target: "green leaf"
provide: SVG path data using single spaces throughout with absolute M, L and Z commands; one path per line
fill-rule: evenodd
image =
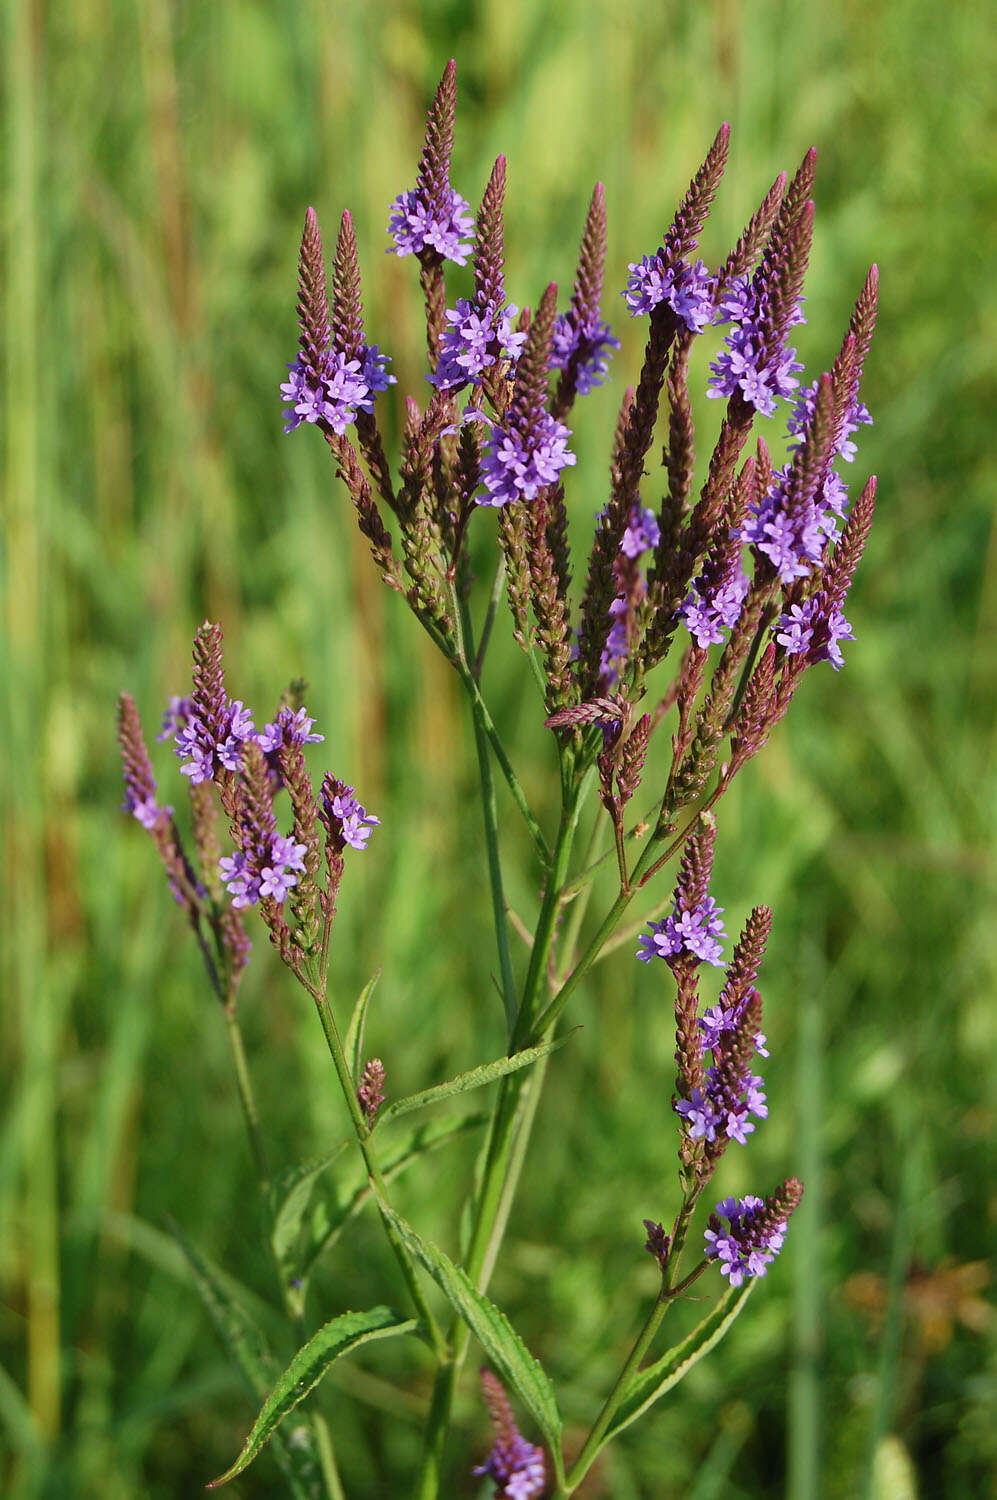
M 359 995 L 354 1007 L 344 1040 L 344 1053 L 355 1081 L 359 1085 L 363 1061 L 363 1048 L 367 1011 L 371 997 L 381 975 L 381 969 L 378 968 Z
M 553 1387 L 547 1374 L 531 1354 L 503 1312 L 473 1286 L 465 1271 L 453 1263 L 438 1247 L 421 1239 L 413 1228 L 381 1200 L 381 1211 L 391 1222 L 409 1253 L 423 1266 L 444 1293 L 453 1308 L 476 1336 L 504 1383 L 515 1388 L 534 1418 L 554 1453 L 556 1466 L 560 1463 L 560 1439 L 562 1424 Z
M 569 1031 L 555 1040 L 522 1050 L 511 1056 L 505 1056 L 459 1075 L 449 1081 L 399 1100 L 382 1111 L 377 1119 L 377 1127 L 413 1111 L 479 1087 L 530 1065 L 564 1045 L 573 1033 Z
M 322 1156 L 298 1164 L 284 1172 L 274 1183 L 271 1193 L 273 1216 L 272 1241 L 278 1260 L 282 1259 L 288 1248 L 297 1237 L 315 1185 L 315 1180 L 345 1152 L 351 1141 L 346 1140 Z
M 274 1363 L 268 1353 L 261 1333 L 242 1308 L 229 1294 L 222 1275 L 206 1255 L 189 1241 L 177 1224 L 170 1221 L 169 1226 L 187 1261 L 193 1280 L 221 1342 L 238 1368 L 254 1399 L 259 1402 L 264 1399 L 273 1379 Z M 312 1500 L 318 1462 L 309 1428 L 303 1428 L 295 1433 L 293 1447 L 280 1435 L 274 1445 L 274 1455 L 295 1500 Z
M 278 1213 L 274 1234 L 274 1248 L 289 1297 L 296 1306 L 303 1306 L 308 1278 L 318 1257 L 333 1243 L 347 1222 L 363 1205 L 371 1193 L 359 1159 L 352 1159 L 341 1180 L 331 1183 L 318 1181 L 325 1167 L 330 1165 L 338 1153 L 334 1153 L 309 1176 L 300 1178 L 301 1195 L 296 1197 L 285 1216 L 282 1208 Z M 478 1113 L 459 1116 L 447 1116 L 410 1129 L 390 1143 L 390 1147 L 381 1154 L 381 1170 L 386 1182 L 390 1182 L 424 1153 L 444 1145 L 453 1138 L 485 1123 L 487 1115 Z M 298 1193 L 298 1183 L 292 1191 Z
M 615 1413 L 604 1439 L 603 1446 L 644 1413 L 654 1402 L 680 1382 L 693 1366 L 720 1342 L 742 1310 L 755 1284 L 754 1279 L 748 1279 L 738 1288 L 729 1288 L 712 1310 L 689 1335 L 652 1365 L 636 1374 Z
M 268 1395 L 239 1456 L 231 1467 L 206 1487 L 215 1488 L 231 1480 L 249 1465 L 274 1433 L 280 1422 L 316 1385 L 333 1362 L 366 1342 L 412 1331 L 417 1325 L 416 1320 L 404 1317 L 390 1308 L 381 1306 L 361 1313 L 348 1312 L 326 1323 L 294 1356 Z

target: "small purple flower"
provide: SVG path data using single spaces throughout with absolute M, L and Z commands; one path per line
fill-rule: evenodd
M 710 1227 L 705 1231 L 706 1257 L 720 1261 L 721 1273 L 728 1278 L 732 1287 L 739 1287 L 745 1279 L 763 1275 L 784 1243 L 788 1216 L 773 1221 L 773 1215 L 761 1198 L 749 1195 L 743 1198 L 729 1197 L 718 1203 L 715 1213 L 710 1216 Z M 727 1228 L 723 1226 L 721 1219 L 727 1219 Z
M 280 388 L 285 401 L 285 433 L 291 432 L 303 422 L 315 423 L 326 422 L 337 435 L 343 435 L 349 425 L 355 421 L 357 410 L 371 411 L 371 389 L 364 377 L 364 366 L 359 359 L 348 359 L 344 353 L 331 348 L 326 352 L 320 379 L 314 385 L 300 357 L 288 366 L 290 377 Z M 382 383 L 373 388 L 382 390 L 391 380 L 383 370 L 384 358 L 373 351 L 366 351 L 365 360 Z
M 126 799 L 125 810 L 131 812 L 132 816 L 146 829 L 151 831 L 156 827 L 160 819 L 164 815 L 168 817 L 172 815 L 173 807 L 160 807 L 156 801 L 155 797 L 150 795 L 145 799 L 131 801 Z
M 474 222 L 468 202 L 453 189 L 448 187 L 439 205 L 429 204 L 419 189 L 401 192 L 391 206 L 388 231 L 395 243 L 393 252 L 399 256 L 418 255 L 428 249 L 461 266 L 465 265 L 472 246 L 471 238 Z
M 255 738 L 266 755 L 274 754 L 283 746 L 302 747 L 307 744 L 324 742 L 324 736 L 311 732 L 314 719 L 308 716 L 304 707 L 295 711 L 284 705 L 274 721 L 263 726 Z
M 780 342 L 772 349 L 766 327 L 768 298 L 762 284 L 766 267 L 762 264 L 754 281 L 738 277 L 726 291 L 719 305 L 720 321 L 732 323 L 731 329 L 725 339 L 725 346 L 712 365 L 707 395 L 712 398 L 730 397 L 736 391 L 762 415 L 772 416 L 777 408 L 777 398 L 788 399 L 799 385 L 796 375 L 803 367 L 796 359 L 796 350 Z M 787 327 L 805 322 L 798 303 L 787 320 Z
M 687 1122 L 691 1139 L 712 1142 L 716 1139 L 716 1128 L 719 1122 L 719 1118 L 711 1102 L 699 1087 L 693 1089 L 690 1098 L 678 1100 L 675 1105 L 676 1112 Z
M 366 848 L 373 827 L 380 826 L 380 821 L 376 816 L 369 814 L 357 798 L 352 788 L 327 776 L 322 791 L 324 814 L 331 832 L 341 847 L 347 845 L 359 851 Z
M 749 580 L 738 562 L 736 570 L 718 586 L 712 594 L 705 593 L 709 586 L 706 574 L 700 575 L 679 611 L 691 635 L 701 649 L 726 641 L 725 631 L 733 627 L 740 616 L 742 606 L 750 586 Z
M 578 327 L 571 312 L 557 315 L 553 334 L 550 361 L 552 368 L 565 369 L 577 351 L 578 357 L 575 391 L 582 395 L 588 394 L 593 388 L 603 383 L 608 373 L 609 354 L 620 347 L 620 341 L 610 332 L 610 325 L 597 319 L 583 327 Z
M 632 316 L 648 314 L 662 302 L 666 303 L 690 333 L 699 334 L 713 319 L 713 295 L 714 279 L 700 259 L 691 265 L 684 261 L 668 265 L 663 248 L 654 256 L 645 256 L 638 262 L 629 264 L 630 275 L 623 295 Z
M 390 361 L 390 356 L 381 354 L 378 344 L 363 348 L 360 356 L 362 379 L 368 390 L 368 396 L 357 403 L 358 409 L 369 414 L 374 410 L 373 395 L 383 391 L 397 383 L 397 378 L 386 369 L 387 365 Z
M 820 593 L 800 604 L 795 604 L 776 621 L 775 638 L 788 655 L 806 654 L 811 663 L 828 659 L 837 672 L 845 662 L 838 642 L 855 638 L 850 625 L 840 608 L 829 608 L 825 596 Z
M 446 310 L 446 325 L 441 342 L 438 367 L 427 379 L 440 390 L 457 390 L 471 382 L 478 384 L 484 371 L 503 358 L 515 362 L 526 339 L 526 332 L 515 332 L 511 323 L 518 313 L 518 308 L 512 304 L 503 309 L 489 301 L 484 308 L 466 299 L 459 299 L 455 310 Z
M 842 421 L 833 452 L 847 462 L 852 462 L 857 454 L 857 445 L 851 441 L 851 436 L 862 425 L 873 425 L 873 420 L 866 405 L 856 398 Z M 814 419 L 819 382 L 815 381 L 799 393 L 787 425 L 790 434 L 802 439 Z
M 641 947 L 636 956 L 643 962 L 649 962 L 656 955 L 666 960 L 686 954 L 717 967 L 722 967 L 723 962 L 721 938 L 726 936 L 720 916 L 723 911 L 708 894 L 692 910 L 681 910 L 677 902 L 672 913 L 663 921 L 650 924 L 650 934 L 643 934 L 639 940 Z
M 532 500 L 542 488 L 555 482 L 560 471 L 576 462 L 576 457 L 566 446 L 571 431 L 546 412 L 540 414 L 530 431 L 524 433 L 516 428 L 493 425 L 482 464 L 483 482 L 488 495 L 477 499 L 481 506 L 498 507 L 519 499 Z
M 161 729 L 155 738 L 159 743 L 175 737 L 178 732 L 185 726 L 191 716 L 192 708 L 191 699 L 187 697 L 171 696 L 163 715 Z
M 219 874 L 232 898 L 232 906 L 238 910 L 246 909 L 258 901 L 260 892 L 260 879 L 250 871 L 246 857 L 240 850 L 230 856 L 223 856 L 219 862 Z
M 637 505 L 632 509 L 626 530 L 624 531 L 620 546 L 620 551 L 632 560 L 636 560 L 643 552 L 656 548 L 660 539 L 660 528 L 654 511 Z

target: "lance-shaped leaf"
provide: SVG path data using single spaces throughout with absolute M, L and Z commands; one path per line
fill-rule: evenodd
M 285 1204 L 275 1214 L 273 1245 L 285 1283 L 285 1292 L 294 1308 L 303 1308 L 308 1278 L 319 1256 L 334 1242 L 350 1218 L 364 1205 L 371 1193 L 360 1163 L 351 1160 L 348 1172 L 332 1183 L 323 1180 L 325 1171 L 338 1158 L 338 1151 L 301 1169 L 311 1168 L 310 1174 L 294 1183 Z M 380 1163 L 384 1180 L 389 1183 L 421 1155 L 486 1122 L 487 1117 L 483 1112 L 458 1116 L 449 1116 L 411 1128 L 382 1153 Z
M 737 1289 L 729 1288 L 712 1310 L 689 1335 L 652 1365 L 636 1374 L 615 1413 L 605 1436 L 603 1446 L 639 1417 L 657 1400 L 681 1381 L 693 1366 L 719 1343 L 742 1310 L 755 1284 L 754 1279 L 748 1279 Z
M 334 1361 L 365 1343 L 378 1339 L 410 1332 L 416 1327 L 416 1320 L 408 1318 L 390 1308 L 382 1306 L 361 1313 L 348 1312 L 326 1323 L 294 1356 L 267 1397 L 239 1456 L 231 1467 L 207 1486 L 209 1490 L 226 1483 L 244 1470 L 253 1460 L 274 1433 L 279 1423 L 311 1391 Z
M 372 995 L 381 975 L 381 971 L 379 967 L 361 992 L 354 1007 L 344 1040 L 344 1052 L 355 1080 L 359 1081 L 363 1064 L 363 1053 L 365 1029 L 368 1006 Z
M 552 1383 L 540 1364 L 534 1359 L 504 1313 L 474 1287 L 464 1270 L 455 1264 L 436 1246 L 424 1240 L 382 1200 L 380 1206 L 382 1214 L 390 1221 L 411 1256 L 421 1264 L 441 1289 L 451 1305 L 477 1338 L 504 1384 L 515 1388 L 551 1447 L 556 1465 L 560 1463 L 560 1439 L 562 1424 Z
M 271 1194 L 273 1229 L 270 1238 L 279 1261 L 299 1234 L 313 1192 L 316 1180 L 343 1155 L 351 1142 L 345 1139 L 330 1151 L 319 1157 L 297 1164 L 281 1174 L 274 1184 Z
M 448 1081 L 397 1101 L 382 1111 L 377 1120 L 378 1127 L 413 1111 L 485 1085 L 530 1065 L 564 1045 L 574 1032 L 570 1031 L 555 1040 L 519 1051 L 511 1056 L 506 1055 L 489 1063 L 481 1065 Z
M 171 1222 L 169 1226 L 187 1261 L 193 1280 L 214 1326 L 218 1338 L 237 1366 L 255 1401 L 262 1401 L 273 1380 L 275 1366 L 267 1351 L 262 1335 L 245 1311 L 232 1297 L 226 1287 L 222 1275 L 205 1254 L 191 1243 L 176 1224 Z M 310 1431 L 304 1426 L 294 1437 L 293 1446 L 278 1434 L 273 1446 L 274 1456 L 296 1500 L 312 1500 L 314 1479 L 319 1466 Z

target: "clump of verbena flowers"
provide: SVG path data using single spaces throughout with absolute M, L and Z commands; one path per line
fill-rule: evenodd
M 356 240 L 349 213 L 342 214 L 329 287 L 317 217 L 308 209 L 299 260 L 299 347 L 283 386 L 286 431 L 312 425 L 328 444 L 377 568 L 460 677 L 477 740 L 496 943 L 496 974 L 509 1039 L 504 1055 L 403 1101 L 390 1099 L 391 1039 L 370 1059 L 363 1046 L 372 983 L 349 1015 L 331 992 L 330 941 L 340 883 L 378 825 L 352 788 L 328 772 L 315 792 L 305 750 L 321 741 L 295 687 L 263 725 L 225 683 L 220 626 L 206 622 L 195 635 L 192 692 L 169 702 L 161 738 L 172 738 L 191 801 L 192 849 L 185 849 L 169 806 L 161 803 L 134 702 L 123 694 L 119 719 L 128 809 L 153 837 L 228 1020 L 238 1085 L 263 1189 L 268 1231 L 284 1308 L 301 1347 L 283 1374 L 238 1355 L 261 1412 L 230 1478 L 270 1439 L 291 1492 L 341 1494 L 334 1442 L 313 1399 L 290 1437 L 280 1424 L 336 1358 L 387 1335 L 421 1339 L 436 1363 L 416 1493 L 449 1493 L 447 1439 L 454 1393 L 472 1335 L 489 1363 L 482 1377 L 496 1443 L 477 1471 L 507 1497 L 572 1494 L 605 1444 L 676 1382 L 674 1355 L 650 1351 L 669 1306 L 711 1269 L 725 1279 L 719 1299 L 681 1347 L 684 1370 L 719 1339 L 780 1250 L 803 1187 L 791 1176 L 767 1194 L 715 1200 L 695 1248 L 694 1215 L 730 1146 L 743 1147 L 769 1113 L 759 1062 L 767 1056 L 758 981 L 772 913 L 757 905 L 726 956 L 723 910 L 710 890 L 719 800 L 785 714 L 807 667 L 827 661 L 837 670 L 852 632 L 843 607 L 873 519 L 874 479 L 853 500 L 838 464 L 853 462 L 857 430 L 871 419 L 858 391 L 876 316 L 877 270 L 870 271 L 829 369 L 808 381 L 794 347 L 813 228 L 815 152 L 775 181 L 727 258 L 711 266 L 696 252 L 727 159 L 728 127 L 722 126 L 656 249 L 631 262 L 622 293 L 627 312 L 647 326 L 643 363 L 621 399 L 602 506 L 590 536 L 570 536 L 567 502 L 576 400 L 606 380 L 618 342 L 602 312 L 607 213 L 601 184 L 592 192 L 570 298 L 547 285 L 528 308 L 508 299 L 504 274 L 505 158 L 497 158 L 475 216 L 449 180 L 457 85 L 450 63 L 433 100 L 416 180 L 390 207 L 391 250 L 417 260 L 427 322 L 428 385 L 407 398 L 399 464 L 390 464 L 377 411 L 395 378 L 365 328 Z M 670 1220 L 645 1219 L 646 1247 L 660 1271 L 659 1289 L 609 1394 L 576 1451 L 565 1458 L 555 1389 L 487 1292 L 557 1034 L 566 1005 L 635 902 L 647 901 L 636 957 L 648 965 L 648 1001 L 674 1007 L 676 1074 L 671 1104 L 678 1140 L 678 1203 Z M 404 1276 L 410 1307 L 355 1310 L 307 1308 L 308 1274 L 332 1235 L 308 1230 L 301 1197 L 346 1168 L 346 1158 L 272 1179 L 237 1016 L 236 990 L 250 952 L 245 923 L 253 908 L 318 1012 L 359 1150 L 360 1182 L 334 1232 L 371 1199 Z M 392 1207 L 388 1177 L 443 1140 L 481 1126 L 478 1114 L 399 1133 L 405 1114 L 495 1084 L 457 1252 L 432 1245 Z M 555 830 L 542 828 L 487 704 L 483 670 L 502 596 L 540 696 L 562 803 Z M 505 897 L 494 778 L 505 780 L 534 845 L 538 901 L 526 958 L 516 961 Z M 690 386 L 697 338 L 719 325 L 724 345 L 706 373 L 707 394 L 723 403 L 718 435 L 697 488 Z M 481 612 L 468 561 L 469 527 L 490 529 L 497 561 Z M 615 860 L 619 890 L 609 909 L 589 925 L 585 906 L 596 873 Z M 217 1321 L 222 1286 L 202 1254 L 186 1249 Z M 786 432 L 787 458 L 774 464 L 758 419 Z M 451 301 L 446 267 L 470 263 L 472 284 Z M 724 970 L 718 1000 L 700 996 L 702 966 Z M 452 1315 L 442 1323 L 426 1297 L 426 1277 L 442 1291 Z M 679 856 L 670 902 L 648 887 Z M 536 1440 L 521 1435 L 509 1400 L 514 1393 L 536 1428 Z M 577 859 L 574 836 L 583 817 L 591 820 L 589 853 Z M 582 547 L 583 585 L 572 590 L 572 550 Z M 656 433 L 664 443 L 662 471 L 647 466 Z

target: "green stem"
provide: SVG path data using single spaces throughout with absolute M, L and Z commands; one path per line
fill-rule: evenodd
M 542 863 L 546 869 L 551 861 L 551 851 L 523 791 L 481 692 L 480 687 L 471 670 L 464 662 L 457 660 L 455 666 L 480 718 L 482 729 L 486 735 L 514 799 L 526 823 Z
M 479 1291 L 484 1292 L 497 1255 L 513 1197 L 504 1190 L 510 1177 L 518 1178 L 540 1095 L 538 1087 L 533 1102 L 520 1111 L 521 1094 L 527 1083 L 526 1071 L 503 1078 L 494 1111 L 466 1263 L 466 1272 Z M 535 1006 L 536 995 L 544 979 L 573 838 L 577 823 L 578 791 L 570 793 L 565 801 L 540 911 L 510 1053 L 516 1049 L 516 1033 Z M 443 1454 L 458 1374 L 470 1340 L 466 1328 L 455 1320 L 451 1334 L 452 1356 L 437 1369 L 415 1495 L 421 1500 L 435 1500 L 439 1493 Z
M 370 1137 L 370 1132 L 356 1094 L 356 1089 L 326 995 L 315 995 L 315 1003 L 364 1161 L 371 1186 L 379 1205 L 389 1203 L 387 1191 Z M 449 1359 L 449 1350 L 437 1321 L 426 1301 L 411 1261 L 394 1227 L 382 1212 L 382 1223 L 419 1316 L 424 1326 L 424 1335 L 439 1361 Z
M 494 926 L 501 978 L 501 988 L 506 1018 L 507 1031 L 511 1033 L 516 1018 L 516 990 L 510 951 L 507 910 L 503 886 L 499 840 L 497 803 L 489 751 L 489 744 L 478 701 L 472 699 L 472 714 L 481 790 L 481 799 Z M 458 599 L 456 589 L 452 587 L 452 598 L 458 632 L 458 645 L 461 658 L 466 668 L 473 643 L 466 606 Z M 480 676 L 482 654 L 480 650 L 471 673 L 475 680 Z
M 679 1281 L 678 1270 L 694 1208 L 699 1195 L 697 1190 L 685 1199 L 676 1220 L 661 1289 L 639 1334 L 564 1484 L 562 1495 L 570 1495 L 581 1482 L 601 1448 L 607 1432 L 618 1408 L 642 1362 L 676 1294 L 700 1274 L 701 1266 L 684 1282 Z
M 270 1188 L 270 1175 L 260 1125 L 259 1115 L 247 1060 L 242 1032 L 233 1000 L 223 1005 L 232 1056 L 237 1088 L 245 1121 L 252 1154 L 259 1178 L 261 1194 L 266 1203 Z

